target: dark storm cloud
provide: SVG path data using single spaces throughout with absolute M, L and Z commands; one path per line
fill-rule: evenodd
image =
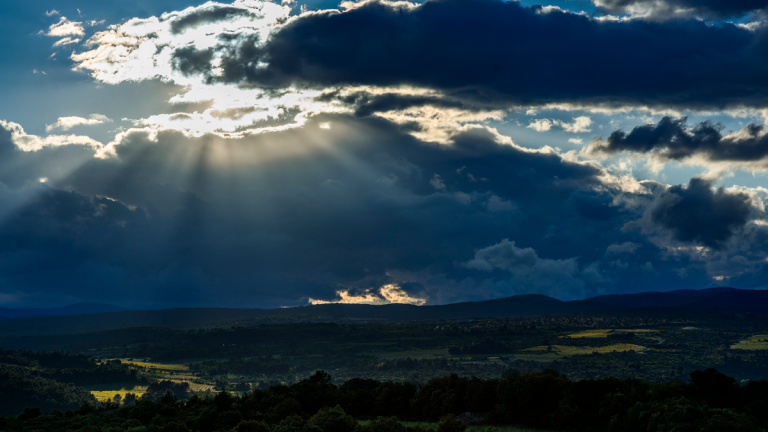
M 175 131 L 134 131 L 122 137 L 114 159 L 89 159 L 67 176 L 48 185 L 5 187 L 0 194 L 3 208 L 12 209 L 0 215 L 0 253 L 5 267 L 2 292 L 52 297 L 66 292 L 68 301 L 87 299 L 143 306 L 188 305 L 276 306 L 298 304 L 308 298 L 332 300 L 339 289 L 355 293 L 376 293 L 386 284 L 396 283 L 433 303 L 501 297 L 518 293 L 539 292 L 563 298 L 580 298 L 612 283 L 639 291 L 651 277 L 676 271 L 683 264 L 660 261 L 642 232 L 622 231 L 621 227 L 642 216 L 644 205 L 633 211 L 615 202 L 616 196 L 631 199 L 603 178 L 604 172 L 592 165 L 569 162 L 556 153 L 533 151 L 498 142 L 498 137 L 483 128 L 462 132 L 446 146 L 420 142 L 399 126 L 374 116 L 320 115 L 299 128 L 229 140 L 214 136 L 190 137 Z M 716 208 L 740 209 L 740 196 L 718 191 L 703 205 L 691 186 L 647 202 L 655 211 L 652 223 L 691 241 L 720 244 L 723 234 L 701 221 L 688 228 L 680 220 Z M 499 266 L 488 269 L 465 264 L 476 260 L 493 262 L 511 251 L 538 257 L 530 267 Z M 743 223 L 720 215 L 714 221 L 735 233 Z M 607 249 L 632 242 L 634 253 L 606 256 Z M 680 286 L 677 276 L 654 282 L 659 288 Z M 692 271 L 685 283 L 701 285 L 703 276 Z M 438 175 L 443 186 L 439 191 L 429 182 Z M 16 155 L 41 158 L 46 150 Z M 330 129 L 318 128 L 328 121 Z
M 221 45 L 223 76 L 208 78 L 265 88 L 280 88 L 295 85 L 319 88 L 347 84 L 376 85 L 411 85 L 436 89 L 467 100 L 540 104 L 551 102 L 576 102 L 586 104 L 670 106 L 692 108 L 720 108 L 733 105 L 764 106 L 768 90 L 764 77 L 768 67 L 765 30 L 754 32 L 729 24 L 713 26 L 696 20 L 674 21 L 661 24 L 640 21 L 602 22 L 577 14 L 524 8 L 515 2 L 486 0 L 429 1 L 413 9 L 372 1 L 345 12 L 322 12 L 300 16 L 275 32 L 263 46 L 245 37 Z M 201 54 L 187 49 L 176 53 L 177 64 L 198 63 Z M 189 70 L 205 70 L 204 65 Z
M 697 243 L 716 249 L 721 249 L 727 241 L 746 225 L 753 210 L 750 198 L 747 194 L 736 192 L 727 192 L 722 187 L 712 191 L 713 182 L 698 178 L 692 178 L 687 187 L 673 186 L 659 196 L 649 210 L 650 220 L 659 226 L 670 231 L 675 240 L 687 243 Z
M 333 299 L 339 289 L 373 293 L 387 283 L 401 283 L 427 297 L 431 303 L 503 296 L 524 292 L 540 292 L 571 299 L 595 290 L 607 269 L 590 264 L 602 259 L 622 225 L 640 215 L 609 208 L 611 187 L 601 180 L 602 171 L 592 166 L 570 162 L 554 153 L 532 151 L 497 142 L 497 137 L 482 128 L 458 134 L 448 146 L 420 142 L 392 123 L 379 119 L 324 115 L 313 119 L 304 127 L 234 140 L 212 136 L 190 137 L 171 131 L 128 133 L 115 148 L 117 159 L 92 159 L 53 185 L 9 190 L 10 195 L 26 194 L 9 217 L 0 219 L 0 241 L 19 251 L 12 262 L 17 271 L 7 271 L 3 290 L 54 295 L 65 285 L 70 298 L 148 305 L 206 304 L 268 306 L 296 304 L 307 298 Z M 534 250 L 540 262 L 529 271 L 485 271 L 461 265 L 473 259 L 475 252 L 493 247 L 508 238 L 520 248 Z M 437 173 L 445 187 L 438 191 L 429 183 Z M 642 242 L 631 233 L 621 235 L 625 241 Z M 331 123 L 330 131 L 317 126 L 326 121 Z
M 171 22 L 171 30 L 173 34 L 178 34 L 188 29 L 196 27 L 205 24 L 241 17 L 253 18 L 255 14 L 241 8 L 222 6 L 198 10 L 192 13 L 186 14 L 182 17 Z
M 172 63 L 174 68 L 186 76 L 197 75 L 204 75 L 210 72 L 211 68 L 211 62 L 215 53 L 211 49 L 205 50 L 197 50 L 194 46 L 177 49 Z
M 617 154 L 623 152 L 652 153 L 666 160 L 682 160 L 696 155 L 711 161 L 747 162 L 763 162 L 768 156 L 768 136 L 763 125 L 749 124 L 738 133 L 726 136 L 722 134 L 723 125 L 706 121 L 689 128 L 685 117 L 678 119 L 664 117 L 656 124 L 650 124 L 636 127 L 629 133 L 619 130 L 615 131 L 604 141 L 596 141 L 586 150 L 590 153 Z
M 723 18 L 736 17 L 768 7 L 768 1 L 763 0 L 637 0 L 594 0 L 593 3 L 600 9 L 609 13 L 646 12 L 651 18 L 661 20 L 678 18 L 681 10 L 687 15 L 698 15 L 713 18 Z
M 448 97 L 432 95 L 427 96 L 390 93 L 374 94 L 363 91 L 354 92 L 349 94 L 341 94 L 339 90 L 325 93 L 315 99 L 320 102 L 339 101 L 353 107 L 356 116 L 366 116 L 381 112 L 407 109 L 412 107 L 429 106 L 440 108 L 454 108 L 469 111 L 498 108 L 492 104 L 484 105 L 471 104 L 459 99 L 452 99 Z
M 56 147 L 49 147 L 33 152 L 25 152 L 19 149 L 12 141 L 11 130 L 4 127 L 0 123 L 0 183 L 10 187 L 20 187 L 30 183 L 37 183 L 45 179 L 55 180 L 66 175 L 93 158 L 94 150 L 90 147 L 78 145 L 68 145 Z

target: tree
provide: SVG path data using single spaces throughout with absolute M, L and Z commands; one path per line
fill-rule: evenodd
M 236 428 L 235 428 L 237 432 L 270 432 L 269 425 L 262 421 L 248 420 L 250 421 L 243 421 L 238 424 Z
M 449 414 L 441 418 L 438 424 L 437 432 L 463 432 L 466 430 L 467 426 L 462 422 L 453 414 Z
M 324 432 L 351 432 L 354 430 L 357 423 L 351 416 L 347 415 L 343 409 L 338 404 L 335 407 L 322 409 L 316 414 L 310 418 L 309 423 L 319 427 Z
M 712 368 L 708 368 L 703 371 L 697 370 L 690 373 L 691 380 L 690 384 L 696 394 L 695 399 L 700 400 L 704 400 L 711 408 L 725 408 L 732 407 L 737 398 L 738 387 L 734 378 L 725 375 Z
M 309 378 L 310 382 L 314 383 L 323 384 L 327 384 L 331 382 L 332 381 L 332 377 L 327 372 L 322 370 L 318 370 Z

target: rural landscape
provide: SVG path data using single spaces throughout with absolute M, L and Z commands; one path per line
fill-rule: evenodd
M 768 0 L 0 0 L 0 432 L 768 432 Z
M 379 316 L 366 321 L 356 305 L 314 306 L 287 310 L 192 310 L 125 311 L 70 315 L 17 317 L 0 321 L 0 362 L 3 398 L 1 430 L 68 430 L 89 427 L 125 431 L 176 430 L 213 431 L 230 429 L 267 431 L 297 428 L 336 432 L 357 430 L 400 431 L 531 428 L 554 430 L 646 430 L 659 423 L 672 428 L 691 421 L 708 431 L 764 430 L 768 422 L 768 315 L 751 311 L 766 306 L 764 292 L 722 288 L 690 292 L 648 293 L 592 299 L 576 304 L 523 296 L 477 303 L 460 308 L 481 316 L 439 317 L 456 313 L 452 305 L 422 312 L 434 316 L 430 319 L 402 319 L 400 310 L 379 306 L 362 306 L 379 310 Z M 547 303 L 556 312 L 527 314 L 515 310 L 515 305 L 528 305 L 532 301 Z M 143 320 L 146 325 L 112 329 L 121 321 Z M 79 331 L 78 320 L 91 321 L 95 331 Z M 498 311 L 500 301 L 509 313 L 488 317 Z M 712 295 L 721 307 L 701 302 Z M 654 304 L 646 307 L 628 307 L 643 302 Z

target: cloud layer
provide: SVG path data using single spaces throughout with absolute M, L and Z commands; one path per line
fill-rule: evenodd
M 693 20 L 656 24 L 639 21 L 600 21 L 568 12 L 524 8 L 516 3 L 487 0 L 446 0 L 427 2 L 420 6 L 374 1 L 363 2 L 344 12 L 331 11 L 302 15 L 282 27 L 265 42 L 253 37 L 223 40 L 216 47 L 198 47 L 173 53 L 178 69 L 197 72 L 214 80 L 270 88 L 297 86 L 375 85 L 379 86 L 410 85 L 460 94 L 469 100 L 518 103 L 524 105 L 570 102 L 597 104 L 701 108 L 722 108 L 728 106 L 764 107 L 766 98 L 764 30 L 754 32 L 729 24 L 713 26 Z M 208 57 L 217 56 L 219 65 L 216 73 Z
M 330 302 L 437 304 L 538 292 L 566 300 L 604 293 L 733 284 L 742 287 L 765 287 L 768 229 L 764 203 L 768 190 L 760 187 L 721 186 L 723 177 L 739 169 L 765 171 L 767 136 L 755 113 L 767 108 L 765 28 L 687 18 L 699 14 L 730 18 L 758 5 L 670 5 L 693 10 L 670 20 L 638 15 L 639 3 L 602 5 L 632 17 L 594 17 L 549 6 L 532 7 L 492 0 L 442 0 L 415 4 L 380 1 L 345 3 L 337 10 L 308 11 L 285 4 L 238 0 L 230 4 L 210 2 L 154 17 L 131 18 L 96 32 L 64 18 L 42 33 L 59 36 L 58 47 L 86 40 L 70 57 L 73 74 L 87 74 L 95 85 L 130 91 L 133 82 L 148 81 L 171 92 L 161 108 L 143 100 L 125 108 L 125 98 L 40 116 L 39 125 L 0 121 L 0 295 L 22 303 L 96 300 L 136 307 L 215 305 L 271 307 Z M 675 181 L 633 172 L 639 161 L 658 167 L 680 163 L 700 168 Z M 727 110 L 747 125 L 734 132 L 702 115 L 704 109 L 723 117 Z
M 700 160 L 712 163 L 739 163 L 765 169 L 768 156 L 768 136 L 763 125 L 749 124 L 739 131 L 722 135 L 723 126 L 707 121 L 688 127 L 686 118 L 675 119 L 665 116 L 658 123 L 634 127 L 630 133 L 619 130 L 612 132 L 605 141 L 599 140 L 592 142 L 586 151 L 593 154 L 615 154 L 623 152 L 649 154 L 664 161 Z

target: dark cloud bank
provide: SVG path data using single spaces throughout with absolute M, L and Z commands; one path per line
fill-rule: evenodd
M 696 156 L 712 162 L 740 162 L 764 164 L 768 156 L 768 136 L 763 125 L 750 124 L 737 133 L 724 136 L 721 125 L 706 121 L 689 128 L 685 117 L 678 119 L 665 117 L 656 124 L 651 124 L 635 127 L 628 133 L 621 130 L 612 132 L 605 141 L 597 141 L 587 149 L 592 153 L 616 154 L 623 152 L 652 153 L 666 160 L 683 160 Z
M 438 303 L 538 292 L 562 298 L 580 298 L 620 284 L 626 290 L 703 285 L 709 284 L 703 265 L 684 258 L 663 260 L 641 230 L 621 229 L 630 222 L 647 220 L 643 212 L 650 208 L 651 224 L 687 244 L 710 246 L 720 250 L 731 236 L 744 226 L 753 207 L 742 195 L 708 189 L 710 184 L 693 182 L 686 188 L 649 185 L 649 195 L 627 193 L 601 178 L 603 171 L 588 165 L 569 162 L 554 153 L 533 152 L 497 142 L 484 128 L 457 135 L 449 146 L 420 142 L 385 120 L 322 115 L 301 128 L 230 141 L 208 135 L 194 139 L 177 132 L 163 131 L 154 139 L 146 132 L 132 132 L 116 147 L 118 158 L 103 160 L 82 157 L 83 148 L 70 146 L 25 153 L 14 149 L 6 133 L 0 147 L 11 161 L 27 158 L 43 161 L 55 154 L 58 161 L 79 166 L 69 175 L 48 184 L 38 184 L 35 176 L 21 171 L 2 181 L 27 187 L 3 188 L 0 199 L 7 210 L 0 221 L 0 271 L 4 295 L 25 293 L 27 301 L 43 298 L 102 300 L 132 306 L 207 305 L 273 306 L 299 304 L 308 298 L 333 299 L 339 289 L 355 293 L 376 292 L 384 284 L 397 283 L 408 293 Z M 641 208 L 626 207 L 621 200 L 645 202 Z M 678 269 L 690 267 L 690 275 L 681 280 Z M 332 122 L 331 130 L 319 129 L 318 122 Z
M 651 220 L 656 224 L 669 230 L 676 241 L 687 243 L 697 243 L 718 249 L 738 231 L 745 226 L 753 209 L 749 196 L 743 193 L 727 193 L 722 187 L 712 191 L 713 182 L 694 177 L 687 187 L 673 186 L 661 194 L 649 209 Z
M 768 87 L 764 78 L 768 69 L 765 29 L 752 32 L 728 23 L 712 25 L 696 20 L 678 20 L 662 23 L 640 21 L 602 22 L 571 13 L 525 8 L 514 2 L 487 0 L 434 0 L 412 9 L 372 1 L 348 11 L 317 13 L 297 18 L 269 38 L 263 47 L 250 38 L 226 37 L 215 50 L 223 51 L 223 76 L 207 78 L 274 89 L 292 85 L 315 87 L 348 84 L 383 85 L 406 84 L 437 89 L 474 101 L 534 104 L 553 102 L 576 102 L 583 104 L 666 106 L 686 108 L 721 108 L 729 106 L 765 106 Z M 176 52 L 176 68 L 189 74 L 210 71 L 210 52 L 187 48 Z

